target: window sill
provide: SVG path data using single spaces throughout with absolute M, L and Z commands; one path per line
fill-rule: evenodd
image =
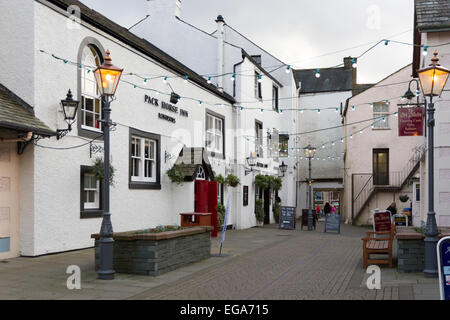
M 372 130 L 391 130 L 391 128 L 372 128 Z
M 138 190 L 161 190 L 161 184 L 157 182 L 136 182 L 133 181 L 129 182 L 129 189 Z
M 103 131 L 94 128 L 83 126 L 79 126 L 78 129 L 78 136 L 84 137 L 87 138 L 92 139 L 96 138 L 96 140 L 98 140 L 102 141 L 103 139 Z
M 225 159 L 225 157 L 223 153 L 219 153 L 214 151 L 211 151 L 207 150 L 207 153 L 209 157 L 217 158 L 221 159 Z
M 95 209 L 87 209 L 85 210 L 80 212 L 80 219 L 101 218 L 103 214 L 103 210 Z

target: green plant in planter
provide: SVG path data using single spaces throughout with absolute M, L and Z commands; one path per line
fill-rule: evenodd
M 263 203 L 262 199 L 257 199 L 255 203 L 255 216 L 257 221 L 261 223 L 262 222 L 264 221 L 264 214 Z
M 277 224 L 278 222 L 279 224 L 279 219 L 281 211 L 281 206 L 280 202 L 276 201 L 274 201 L 273 206 L 273 212 L 274 218 Z
M 271 186 L 271 188 L 275 191 L 279 191 L 282 187 L 282 179 L 278 177 L 272 177 Z
M 219 184 L 223 184 L 224 182 L 224 178 L 221 174 L 217 175 L 214 172 L 214 181 L 215 181 Z
M 270 185 L 270 178 L 267 176 L 261 175 L 263 174 L 259 174 L 255 176 L 255 185 L 256 185 L 261 189 L 269 189 Z
M 399 198 L 401 202 L 407 202 L 409 199 L 408 195 L 400 195 Z
M 218 228 L 220 231 L 223 227 L 225 212 L 225 206 L 220 203 L 217 204 L 218 218 Z
M 166 172 L 171 182 L 176 183 L 179 185 L 182 185 L 184 181 L 184 176 L 180 170 L 179 166 L 178 165 L 174 165 L 171 169 L 167 170 Z
M 240 182 L 239 178 L 236 176 L 232 174 L 228 174 L 224 181 L 224 182 L 227 186 L 236 187 Z
M 102 181 L 104 178 L 104 163 L 102 158 L 96 158 L 91 169 L 94 175 L 97 180 Z M 114 175 L 115 171 L 114 167 L 110 164 L 110 177 L 109 181 L 111 186 L 114 186 Z

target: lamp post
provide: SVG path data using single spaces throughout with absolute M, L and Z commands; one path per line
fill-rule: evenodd
M 425 235 L 425 266 L 424 273 L 426 277 L 433 278 L 438 277 L 437 258 L 436 247 L 438 240 L 438 231 L 434 209 L 434 129 L 435 123 L 434 116 L 435 108 L 434 110 L 433 96 L 440 96 L 449 76 L 450 71 L 442 67 L 438 64 L 439 60 L 437 51 L 435 51 L 434 56 L 431 60 L 431 64 L 427 67 L 418 71 L 420 83 L 422 88 L 423 95 L 431 98 L 427 108 L 428 118 L 428 205 L 427 221 Z
M 112 101 L 123 70 L 118 68 L 113 65 L 109 50 L 107 50 L 104 63 L 94 71 L 98 89 L 102 98 L 103 119 L 101 121 L 103 126 L 104 148 L 104 203 L 101 228 L 100 233 L 99 247 L 100 251 L 100 264 L 98 272 L 98 278 L 104 280 L 110 280 L 114 279 L 113 260 L 113 230 L 111 221 L 110 204 L 110 194 L 109 190 L 110 184 L 110 128 L 111 124 L 110 115 L 111 114 L 110 103 Z
M 309 145 L 303 149 L 305 154 L 306 158 L 308 158 L 309 166 L 309 175 L 308 184 L 309 188 L 308 205 L 308 231 L 312 231 L 313 229 L 313 223 L 312 202 L 312 190 L 311 169 L 311 160 L 314 156 L 316 149 L 317 148 L 312 147 L 311 144 L 307 144 Z

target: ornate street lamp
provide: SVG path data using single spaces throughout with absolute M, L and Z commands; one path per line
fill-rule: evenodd
M 110 128 L 112 124 L 110 117 L 111 111 L 110 106 L 110 102 L 114 99 L 114 95 L 118 85 L 123 69 L 118 68 L 113 65 L 109 50 L 107 50 L 104 63 L 94 71 L 98 89 L 102 97 L 102 108 L 104 117 L 101 121 L 103 124 L 104 150 L 104 204 L 100 234 L 99 246 L 100 252 L 100 264 L 98 272 L 98 279 L 109 280 L 114 279 L 113 260 L 113 230 L 111 221 L 110 204 L 110 192 L 109 188 L 110 180 Z
M 250 170 L 245 169 L 245 175 L 247 175 L 252 172 L 253 172 L 253 167 L 257 166 L 256 165 L 256 157 L 253 152 L 252 152 L 249 157 L 246 158 L 247 165 L 250 167 Z
M 287 170 L 288 165 L 285 164 L 283 160 L 282 163 L 279 167 L 281 174 L 282 172 L 282 176 L 283 178 Z
M 309 175 L 308 184 L 309 188 L 308 207 L 308 231 L 312 231 L 313 229 L 313 223 L 312 202 L 312 190 L 311 169 L 311 160 L 314 156 L 316 151 L 316 148 L 312 147 L 309 143 L 308 146 L 304 148 L 303 147 L 304 153 L 306 158 L 308 158 L 309 164 Z
M 435 108 L 434 110 L 433 96 L 440 96 L 447 81 L 450 71 L 442 67 L 438 64 L 439 60 L 437 51 L 435 51 L 430 66 L 423 69 L 418 70 L 419 78 L 424 97 L 428 96 L 431 99 L 427 109 L 428 117 L 428 126 L 429 130 L 428 139 L 428 187 L 429 191 L 428 200 L 428 208 L 426 229 L 425 236 L 425 266 L 424 273 L 426 277 L 434 278 L 438 276 L 437 258 L 436 247 L 438 240 L 438 231 L 434 209 L 434 129 L 435 123 L 434 116 Z
M 72 130 L 72 125 L 76 120 L 76 116 L 79 104 L 79 101 L 75 100 L 73 100 L 73 96 L 70 89 L 69 88 L 66 99 L 62 100 L 61 99 L 61 104 L 63 111 L 64 115 L 64 119 L 67 123 L 69 128 L 65 129 L 57 129 L 57 138 L 58 140 L 65 136 L 66 134 Z

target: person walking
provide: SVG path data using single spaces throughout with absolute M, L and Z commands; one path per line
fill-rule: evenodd
M 392 202 L 388 208 L 386 210 L 391 212 L 391 214 L 392 216 L 396 214 L 397 213 L 396 204 L 395 202 Z
M 324 214 L 326 215 L 330 213 L 331 213 L 331 209 L 332 209 L 330 204 L 328 203 L 330 202 L 326 202 L 325 206 L 324 207 Z

